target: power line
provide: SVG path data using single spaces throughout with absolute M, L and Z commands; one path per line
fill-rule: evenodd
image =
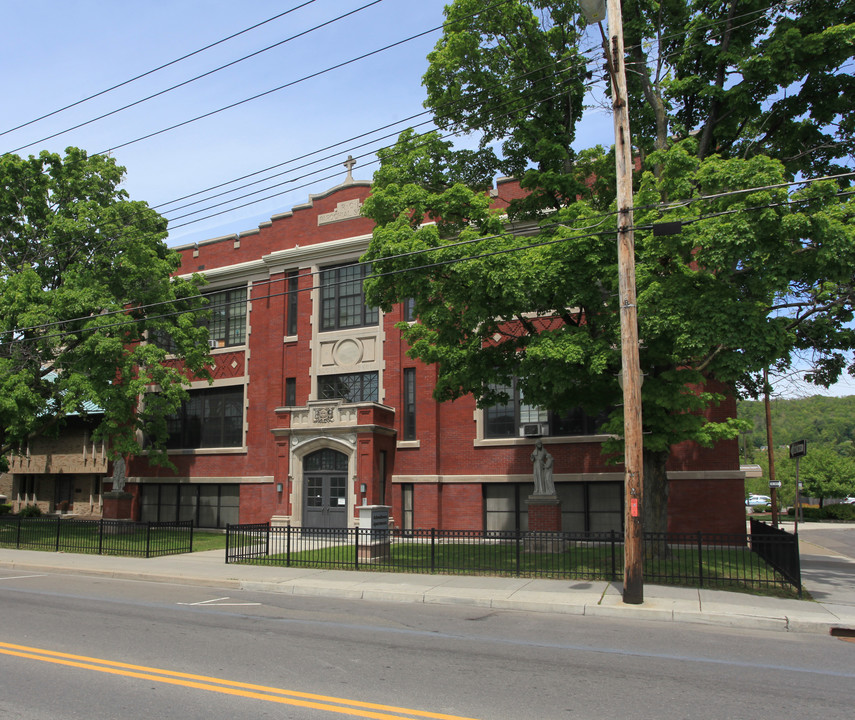
M 317 0 L 305 0 L 307 1 L 242 30 L 179 57 L 133 77 L 60 108 L 1 132 L 0 136 L 13 132 L 77 106 L 134 82 L 203 52 L 262 26 L 291 13 L 315 2 Z
M 418 266 L 369 275 L 364 279 L 384 277 L 469 261 L 577 240 L 614 235 L 614 229 L 589 233 L 578 234 L 510 247 Z M 11 334 L 21 334 L 77 322 L 83 322 L 182 302 L 192 301 L 196 296 L 191 296 L 102 313 L 57 321 L 40 325 L 3 331 L 2 335 Z M 28 338 L 18 338 L 0 344 L 0 348 L 6 345 L 66 337 L 70 334 L 87 331 L 97 331 L 165 318 L 190 312 L 205 312 L 207 308 L 196 310 L 182 310 L 134 319 L 108 325 Z M 508 237 L 510 232 L 455 242 L 380 258 L 374 262 L 396 260 Z M 772 208 L 811 202 L 815 198 L 804 198 L 718 212 L 698 218 L 685 219 L 681 224 L 690 224 L 729 214 L 752 212 Z M 710 196 L 701 196 L 695 200 L 709 200 L 751 192 L 776 189 L 795 184 L 809 185 L 813 183 L 836 178 L 840 175 L 737 190 Z M 258 296 L 256 301 L 298 293 L 314 291 L 314 287 Z M 280 278 L 252 282 L 252 288 L 288 282 L 288 276 Z M 568 227 L 563 221 L 537 226 L 538 231 Z M 298 273 L 297 278 L 315 277 L 329 271 L 328 267 L 317 271 Z M 585 221 L 617 215 L 616 211 L 584 217 Z M 833 197 L 846 197 L 855 195 L 855 191 L 839 191 Z M 655 224 L 635 225 L 635 230 L 652 230 Z M 366 264 L 359 261 L 336 267 L 352 267 Z M 223 305 L 237 305 L 249 302 L 248 298 Z M 343 285 L 351 281 L 345 280 L 330 285 Z M 843 174 L 843 176 L 854 176 L 855 172 Z M 673 207 L 662 205 L 662 209 L 673 209 Z
M 383 0 L 372 0 L 368 4 L 313 27 L 267 47 L 177 84 L 89 120 L 14 149 L 8 152 L 14 153 L 66 133 L 113 115 L 187 85 L 251 58 L 341 20 L 379 3 Z M 120 148 L 166 131 L 222 111 L 218 110 L 198 117 L 175 126 L 117 146 L 96 154 L 106 154 Z M 278 90 L 288 86 L 286 85 L 276 89 L 223 108 L 227 109 Z
M 183 223 L 179 225 L 171 225 L 171 229 L 176 229 L 200 222 L 223 214 L 255 204 L 274 198 L 291 191 L 307 186 L 309 184 L 304 184 L 304 185 L 292 187 L 285 191 L 266 196 L 255 201 L 237 206 L 224 211 L 219 212 L 204 216 L 204 217 L 195 219 L 195 220 Z M 302 159 L 318 152 L 323 152 L 320 150 L 312 153 L 302 156 L 293 160 L 283 162 L 265 169 L 266 170 L 261 170 L 231 181 L 228 181 L 204 190 L 198 191 L 181 199 L 187 198 L 207 192 L 213 189 L 217 189 L 224 186 L 252 176 L 258 174 L 289 164 L 298 159 Z M 196 201 L 181 208 L 172 208 L 173 211 L 194 205 L 200 204 L 209 200 L 226 195 L 254 184 L 258 184 L 285 174 L 285 172 L 263 179 L 262 179 L 238 188 L 234 188 L 223 192 L 209 198 Z M 265 190 L 260 190 L 253 193 L 235 198 L 231 200 L 222 202 L 204 209 L 199 210 L 177 217 L 170 218 L 173 221 L 194 215 L 203 212 L 207 209 L 212 209 L 216 207 L 220 207 L 227 204 L 250 196 L 259 192 L 263 192 Z M 279 183 L 276 185 L 268 187 L 267 189 L 272 189 L 306 177 L 310 177 L 311 175 L 324 170 L 325 169 L 330 169 L 336 165 L 331 165 L 316 171 L 287 181 Z M 597 45 L 593 45 L 592 47 L 585 50 L 580 50 L 579 53 L 585 60 L 588 63 L 595 61 L 595 58 L 586 57 L 586 53 L 599 49 Z M 736 18 L 765 12 L 770 9 L 777 6 L 771 6 L 769 7 L 747 13 L 738 16 Z M 331 159 L 332 155 L 319 160 L 312 163 L 308 163 L 297 168 L 292 168 L 291 171 L 302 168 L 309 167 L 314 164 L 321 162 L 325 159 Z M 713 27 L 726 23 L 725 19 L 720 21 L 712 22 L 708 24 L 709 27 Z M 525 74 L 522 77 L 531 73 L 541 71 L 550 66 L 545 66 L 543 67 Z M 326 176 L 316 180 L 313 182 L 318 182 L 321 180 L 329 179 L 333 176 Z M 177 201 L 168 201 L 170 202 L 160 204 L 156 207 L 162 207 Z M 410 117 L 412 119 L 427 113 L 420 113 Z M 328 148 L 343 144 L 350 141 L 344 141 L 333 146 L 328 146 Z M 365 157 L 374 153 L 366 153 L 357 157 Z M 552 64 L 552 65 L 557 67 L 561 61 L 559 60 Z M 364 143 L 361 145 L 355 146 L 356 148 L 363 147 L 369 143 Z M 449 137 L 455 134 L 453 133 L 449 133 L 443 137 Z M 381 129 L 394 126 L 394 122 L 393 124 L 385 126 Z M 377 138 L 377 140 L 382 139 L 389 136 L 385 136 L 382 138 Z M 401 123 L 408 121 L 406 120 L 402 120 Z M 363 136 L 371 133 L 364 133 Z M 559 69 L 555 74 L 560 71 Z M 356 137 L 362 137 L 361 135 Z

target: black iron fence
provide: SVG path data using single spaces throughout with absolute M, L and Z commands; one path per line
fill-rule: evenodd
M 93 520 L 64 519 L 60 517 L 30 517 L 8 516 L 0 518 L 0 546 L 16 548 L 144 557 L 151 557 L 192 552 L 193 521 L 165 522 L 135 522 L 109 519 Z
M 272 527 L 268 524 L 228 525 L 226 532 L 226 562 L 303 567 L 380 570 L 397 572 L 480 574 L 583 579 L 622 580 L 624 567 L 623 535 L 617 532 L 583 533 L 511 531 L 384 530 Z M 649 582 L 726 589 L 774 587 L 801 591 L 800 577 L 782 569 L 784 564 L 766 559 L 771 548 L 782 556 L 798 553 L 797 540 L 792 536 L 783 537 L 752 533 L 735 535 L 700 533 L 684 534 L 645 534 L 644 578 Z
M 801 595 L 801 583 L 800 560 L 798 545 L 798 536 L 751 518 L 750 523 L 750 528 L 753 550 L 778 572 L 793 584 Z

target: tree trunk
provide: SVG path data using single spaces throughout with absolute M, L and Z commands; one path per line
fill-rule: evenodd
M 668 529 L 668 496 L 669 490 L 666 470 L 666 466 L 670 453 L 666 451 L 653 451 L 645 449 L 643 453 L 643 530 L 645 534 L 656 533 L 655 541 L 645 543 L 645 555 L 659 557 L 665 557 L 668 552 L 667 543 L 664 536 Z

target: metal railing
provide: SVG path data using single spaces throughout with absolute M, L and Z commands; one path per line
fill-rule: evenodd
M 800 596 L 802 590 L 801 581 L 800 558 L 798 546 L 798 535 L 789 533 L 781 529 L 752 518 L 750 522 L 751 541 L 753 550 L 778 572 L 789 580 L 797 589 Z
M 192 552 L 193 521 L 165 522 L 136 522 L 110 519 L 92 520 L 64 519 L 59 517 L 30 517 L 9 516 L 0 518 L 0 546 L 29 549 L 130 556 L 149 558 L 159 556 Z
M 381 570 L 395 572 L 480 574 L 618 581 L 624 576 L 623 534 L 614 531 L 586 533 L 511 531 L 386 530 L 273 527 L 267 524 L 226 526 L 226 562 L 302 567 Z M 799 550 L 794 536 L 695 533 L 685 534 L 649 534 L 645 534 L 644 579 L 654 583 L 725 589 L 794 588 L 801 593 L 800 577 L 782 569 L 784 563 L 768 560 L 770 549 L 784 557 Z

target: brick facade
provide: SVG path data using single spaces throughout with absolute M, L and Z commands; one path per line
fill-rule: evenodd
M 436 370 L 408 358 L 396 324 L 404 319 L 402 307 L 381 315 L 378 324 L 327 331 L 320 330 L 320 270 L 356 261 L 368 245 L 373 224 L 358 213 L 370 190 L 369 183 L 349 180 L 253 230 L 179 248 L 183 273 L 203 272 L 212 291 L 244 287 L 248 288 L 245 344 L 212 350 L 214 388 L 239 387 L 244 391 L 243 443 L 235 447 L 172 451 L 174 471 L 149 466 L 143 459 L 134 459 L 129 466 L 127 490 L 136 494 L 135 511 L 139 513 L 149 485 L 205 486 L 191 497 L 219 497 L 221 517 L 233 517 L 222 499 L 237 486 L 240 522 L 304 523 L 307 513 L 323 510 L 355 527 L 360 505 L 389 504 L 396 523 L 448 529 L 481 529 L 489 512 L 511 523 L 525 517 L 525 498 L 530 494 L 532 438 L 484 439 L 480 413 L 471 397 L 439 405 L 431 397 Z M 724 443 L 710 451 L 686 443 L 675 448 L 669 464 L 671 479 L 670 517 L 672 529 L 739 531 L 745 520 L 736 443 Z M 592 484 L 622 482 L 622 468 L 607 464 L 600 452 L 603 436 L 543 439 L 553 457 L 556 488 L 585 483 L 588 498 Z M 379 387 L 377 400 L 349 403 L 319 398 L 319 381 L 334 375 L 377 372 Z M 403 441 L 403 370 L 415 368 L 416 439 Z M 289 273 L 298 273 L 296 333 L 289 334 Z M 316 507 L 313 493 L 344 479 L 344 494 Z M 515 182 L 501 182 L 493 196 L 498 207 L 522 192 Z M 308 470 L 321 456 L 337 470 Z M 712 412 L 724 415 L 736 412 L 733 401 Z M 403 504 L 408 493 L 412 496 L 412 515 L 407 515 Z M 287 406 L 287 379 L 293 379 L 293 398 Z M 197 383 L 190 390 L 208 388 L 207 383 Z M 601 510 L 591 501 L 591 513 Z

